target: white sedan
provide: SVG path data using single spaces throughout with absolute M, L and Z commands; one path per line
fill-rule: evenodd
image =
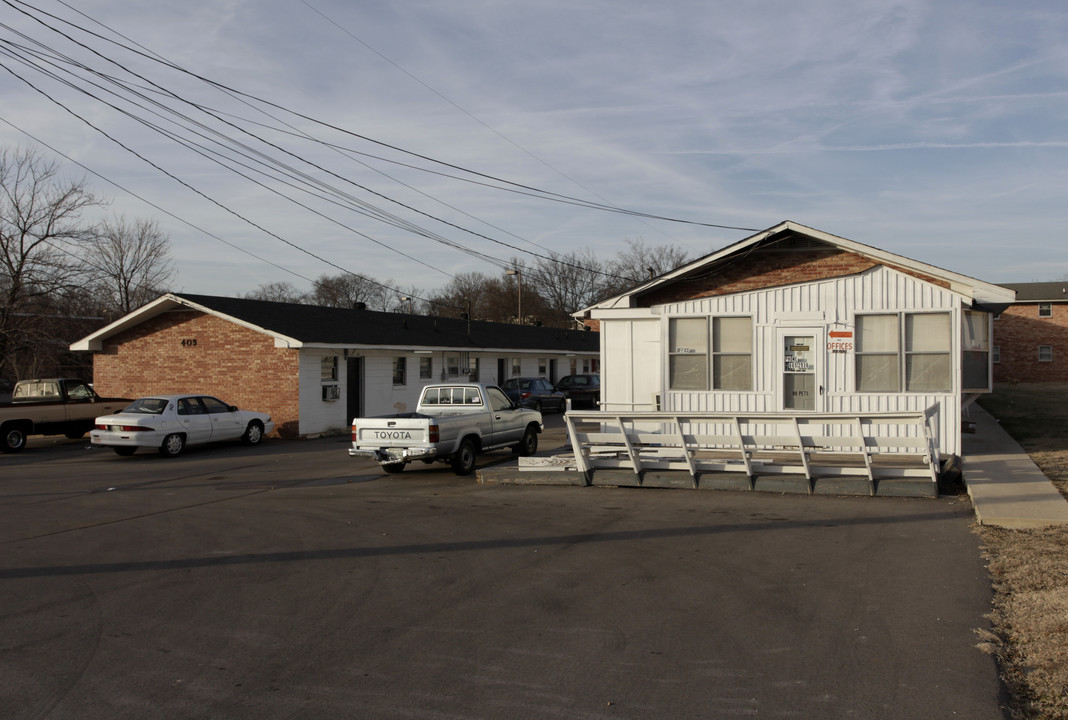
M 239 439 L 245 444 L 256 445 L 276 427 L 268 414 L 258 412 L 241 410 L 214 397 L 203 395 L 162 395 L 139 398 L 119 413 L 96 418 L 95 427 L 91 432 L 91 444 L 112 448 L 119 455 L 131 455 L 140 447 L 157 448 L 160 454 L 166 457 L 174 457 L 180 454 L 186 445 Z

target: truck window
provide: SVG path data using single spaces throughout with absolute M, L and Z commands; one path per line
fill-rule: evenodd
M 494 411 L 506 410 L 511 408 L 512 404 L 509 398 L 498 388 L 488 388 L 488 390 L 491 408 Z
M 477 388 L 463 388 L 464 396 L 464 404 L 481 404 L 482 402 L 479 392 Z
M 67 383 L 67 395 L 70 400 L 89 400 L 92 396 L 91 392 L 85 383 L 78 382 L 74 382 L 70 383 Z
M 60 397 L 58 382 L 36 382 L 34 383 L 21 383 L 17 385 L 14 393 L 13 398 L 36 398 L 58 400 Z

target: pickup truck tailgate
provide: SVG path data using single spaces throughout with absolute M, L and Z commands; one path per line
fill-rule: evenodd
M 429 433 L 430 420 L 426 419 L 420 420 L 385 420 L 357 422 L 354 427 L 354 440 L 357 444 L 376 448 L 393 447 L 408 447 L 427 444 L 430 442 Z

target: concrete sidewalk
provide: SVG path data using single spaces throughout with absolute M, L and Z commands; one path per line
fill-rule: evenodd
M 976 517 L 980 524 L 1019 529 L 1068 524 L 1068 503 L 1019 445 L 990 414 L 974 403 L 968 410 L 969 418 L 976 423 L 976 433 L 963 435 L 963 477 L 975 511 Z

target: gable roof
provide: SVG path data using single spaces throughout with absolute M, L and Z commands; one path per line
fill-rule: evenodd
M 1068 281 L 1059 281 L 1055 282 L 1009 283 L 1001 283 L 1004 287 L 1015 290 L 1017 302 L 1068 302 Z
M 843 250 L 868 259 L 877 264 L 890 266 L 914 274 L 938 280 L 968 303 L 985 306 L 998 312 L 1012 302 L 1015 296 L 1012 290 L 940 268 L 821 231 L 790 221 L 783 222 L 621 293 L 575 313 L 576 318 L 595 310 L 637 307 L 642 297 L 698 273 L 716 272 L 716 267 L 743 261 L 746 255 L 761 246 L 783 241 L 809 241 Z
M 73 350 L 100 351 L 105 340 L 167 312 L 190 309 L 212 315 L 273 337 L 276 345 L 284 347 L 409 348 L 476 350 L 548 351 L 594 353 L 599 352 L 599 340 L 596 333 L 573 330 L 373 311 L 202 295 L 168 293 L 69 346 Z

